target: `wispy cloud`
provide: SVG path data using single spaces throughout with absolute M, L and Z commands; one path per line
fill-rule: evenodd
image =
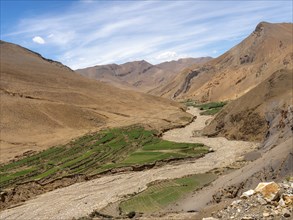
M 159 1 L 100 1 L 80 0 L 61 14 L 55 14 L 37 15 L 33 17 L 23 18 L 15 29 L 9 33 L 3 33 L 4 37 L 23 44 L 32 49 L 43 52 L 45 56 L 56 59 L 75 69 L 98 64 L 113 63 L 122 63 L 134 59 L 145 59 L 152 63 L 156 63 L 188 56 L 192 57 L 209 55 L 213 56 L 218 55 L 231 47 L 250 33 L 259 22 L 264 20 L 272 22 L 292 21 L 292 1 L 279 2 L 275 1 Z M 35 42 L 42 45 L 31 44 L 25 39 L 31 39 Z

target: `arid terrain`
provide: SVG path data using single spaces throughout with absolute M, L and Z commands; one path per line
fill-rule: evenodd
M 251 216 L 260 216 L 264 219 L 288 219 L 293 216 L 293 194 L 292 187 L 293 165 L 293 77 L 293 24 L 260 22 L 249 36 L 219 57 L 188 58 L 153 65 L 145 61 L 134 61 L 119 65 L 115 64 L 99 65 L 75 71 L 59 62 L 44 58 L 39 54 L 18 45 L 1 41 L 1 69 L 0 96 L 1 100 L 0 173 L 0 219 L 77 219 L 81 220 L 106 219 L 203 219 L 212 216 L 216 219 L 250 219 L 241 213 L 249 206 Z M 258 183 L 276 181 L 274 198 L 268 200 L 263 191 L 256 192 Z M 251 195 L 244 194 L 250 189 L 255 189 Z
M 110 127 L 117 127 L 140 123 L 156 129 L 161 129 L 184 124 L 191 119 L 191 116 L 183 111 L 182 106 L 169 100 L 134 92 L 130 92 L 112 87 L 100 82 L 93 81 L 80 76 L 68 68 L 57 62 L 45 59 L 37 54 L 19 46 L 1 41 L 1 131 L 1 162 L 5 162 L 30 150 L 37 151 L 55 145 L 67 142 L 73 138 L 80 136 L 88 132 Z
M 178 72 L 192 65 L 197 65 L 205 63 L 213 58 L 210 57 L 204 57 L 200 58 L 184 58 L 177 61 L 164 62 L 156 65 L 153 65 L 143 60 L 139 61 L 130 62 L 120 65 L 114 64 L 91 67 L 84 69 L 79 69 L 75 71 L 84 76 L 91 78 L 96 79 L 103 82 L 106 82 L 119 88 L 129 89 L 134 90 L 146 92 L 146 93 L 155 88 L 164 85 L 176 76 Z
M 192 67 L 189 71 L 185 70 L 174 78 L 168 85 L 164 85 L 153 90 L 151 94 L 159 95 L 170 98 L 184 99 L 191 98 L 200 101 L 219 101 L 236 99 L 246 93 L 269 77 L 275 72 L 281 69 L 292 69 L 292 62 L 293 58 L 292 49 L 292 23 L 284 23 L 274 24 L 265 22 L 261 22 L 256 27 L 254 31 L 248 37 L 225 53 L 217 58 L 210 61 L 199 67 L 198 66 Z

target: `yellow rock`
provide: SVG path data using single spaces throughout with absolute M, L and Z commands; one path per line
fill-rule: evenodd
M 280 189 L 279 185 L 274 182 L 261 182 L 263 183 L 259 183 L 257 187 L 255 188 L 255 192 L 257 192 L 261 193 L 264 198 L 269 201 L 271 201 L 277 198 L 279 193 Z

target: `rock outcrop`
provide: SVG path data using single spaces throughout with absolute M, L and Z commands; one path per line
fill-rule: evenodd
M 217 212 L 212 213 L 212 217 L 207 218 L 203 218 L 203 220 L 211 219 L 216 220 L 223 219 L 248 220 L 271 219 L 292 219 L 293 205 L 293 178 L 291 177 L 281 183 L 269 182 L 263 182 L 259 183 L 255 190 L 251 189 L 243 193 L 243 196 L 235 200 L 227 207 Z

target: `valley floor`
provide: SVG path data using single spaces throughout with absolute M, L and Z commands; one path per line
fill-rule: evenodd
M 217 168 L 222 168 L 227 167 L 237 161 L 241 161 L 243 156 L 257 147 L 257 143 L 238 141 L 230 141 L 222 137 L 214 138 L 200 137 L 200 132 L 195 136 L 193 135 L 194 131 L 199 131 L 205 127 L 207 121 L 211 120 L 212 116 L 201 116 L 197 108 L 191 108 L 187 111 L 197 117 L 193 123 L 183 128 L 171 130 L 165 133 L 162 138 L 166 140 L 177 142 L 202 143 L 212 148 L 213 152 L 207 154 L 202 158 L 191 161 L 182 161 L 175 164 L 171 164 L 147 170 L 135 172 L 128 172 L 106 176 L 85 182 L 77 183 L 73 185 L 46 193 L 13 208 L 7 209 L 0 213 L 0 219 L 70 219 L 85 216 L 95 210 L 100 210 L 109 204 L 122 200 L 125 195 L 141 192 L 146 189 L 148 184 L 157 180 L 179 178 L 187 175 L 207 172 Z

